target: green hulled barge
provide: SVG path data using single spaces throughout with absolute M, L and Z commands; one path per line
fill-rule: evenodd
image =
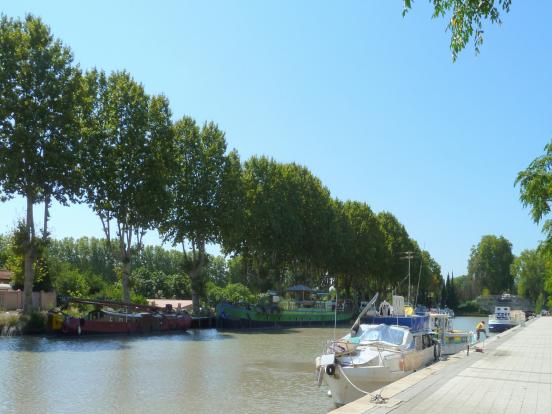
M 351 321 L 354 315 L 353 305 L 350 300 L 338 301 L 325 299 L 323 295 L 303 285 L 298 285 L 287 289 L 288 298 L 282 299 L 272 292 L 267 303 L 254 305 L 242 304 L 233 304 L 226 302 L 219 303 L 216 308 L 217 328 L 222 329 L 277 328 L 319 326 L 329 326 L 335 323 L 345 323 Z

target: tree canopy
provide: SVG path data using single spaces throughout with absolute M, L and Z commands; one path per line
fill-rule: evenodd
M 511 265 L 514 259 L 512 252 L 512 245 L 507 239 L 502 236 L 498 237 L 493 235 L 484 235 L 477 246 L 473 246 L 471 252 L 468 264 L 468 276 L 473 278 L 480 293 L 484 289 L 489 289 L 492 294 L 500 294 L 504 292 L 511 292 L 513 288 L 513 277 L 511 273 Z
M 538 300 L 539 295 L 543 295 L 543 289 L 547 273 L 547 261 L 542 251 L 536 250 L 524 250 L 514 261 L 512 265 L 512 274 L 514 275 L 517 287 L 517 293 L 521 296 L 528 298 L 535 302 Z
M 112 298 L 119 295 L 126 301 L 152 296 L 172 297 L 192 294 L 195 310 L 199 309 L 199 294 L 213 298 L 226 294 L 239 298 L 303 282 L 323 290 L 334 284 L 349 295 L 368 296 L 374 291 L 403 293 L 407 264 L 402 255 L 412 250 L 419 275 L 418 298 L 438 300 L 442 283 L 441 269 L 428 252 L 422 251 L 400 222 L 389 212 L 375 213 L 365 201 L 333 199 L 328 188 L 309 169 L 296 163 L 281 163 L 265 156 L 254 156 L 242 163 L 236 150 L 228 151 L 224 131 L 213 121 L 200 126 L 187 115 L 173 124 L 168 99 L 162 95 L 151 96 L 127 71 L 104 72 L 95 68 L 83 75 L 74 63 L 71 51 L 52 36 L 48 27 L 32 15 L 17 21 L 3 16 L 0 23 L 0 200 L 19 195 L 27 199 L 27 218 L 8 238 L 0 238 L 0 263 L 16 271 L 16 283 L 24 284 L 26 309 L 30 309 L 32 286 L 52 286 L 63 294 Z M 99 216 L 106 239 L 49 240 L 47 227 L 49 202 L 55 200 L 63 204 L 84 202 Z M 183 247 L 181 252 L 142 246 L 143 234 L 155 228 L 168 240 Z M 35 237 L 33 205 L 45 202 L 43 238 Z M 219 244 L 230 258 L 211 257 L 207 252 L 207 244 Z
M 86 115 L 86 143 L 83 162 L 86 181 L 86 201 L 100 218 L 107 240 L 111 241 L 111 226 L 113 221 L 116 228 L 120 257 L 123 264 L 122 281 L 123 300 L 128 302 L 130 298 L 129 278 L 131 271 L 131 254 L 134 241 L 139 247 L 146 231 L 160 223 L 170 202 L 168 190 L 170 165 L 172 164 L 173 148 L 171 114 L 168 101 L 164 96 L 147 96 L 142 85 L 138 83 L 126 72 L 114 72 L 108 78 L 103 72 L 93 71 L 86 75 L 87 92 L 89 97 Z
M 536 224 L 543 222 L 542 229 L 546 236 L 548 244 L 552 241 L 552 220 L 548 218 L 551 209 L 552 197 L 552 142 L 544 146 L 545 154 L 534 159 L 527 168 L 519 173 L 514 184 L 520 186 L 520 199 L 524 207 L 530 207 L 531 216 Z
M 451 33 L 450 48 L 454 62 L 459 54 L 471 40 L 473 42 L 476 53 L 479 53 L 480 47 L 483 43 L 484 37 L 484 29 L 483 25 L 485 21 L 495 24 L 502 24 L 501 13 L 505 13 L 509 12 L 511 4 L 511 0 L 430 0 L 434 9 L 432 17 L 435 18 L 441 17 L 450 19 L 446 27 Z M 403 16 L 412 8 L 413 0 L 404 0 Z
M 47 208 L 52 198 L 63 204 L 75 199 L 80 189 L 80 171 L 77 155 L 79 150 L 81 81 L 79 69 L 72 64 L 73 57 L 69 48 L 53 37 L 48 26 L 32 15 L 27 15 L 24 20 L 14 20 L 2 15 L 0 19 L 0 129 L 0 185 L 4 192 L 4 197 L 19 195 L 26 198 L 27 204 L 25 239 L 23 244 L 25 277 L 24 309 L 27 313 L 31 311 L 35 261 L 38 249 L 32 209 L 36 203 L 44 201 Z M 48 210 L 46 208 L 44 223 L 44 237 L 47 237 Z

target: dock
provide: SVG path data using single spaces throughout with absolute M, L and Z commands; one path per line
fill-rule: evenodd
M 380 414 L 391 413 L 395 414 L 434 413 L 466 414 L 487 413 L 552 413 L 552 317 L 539 317 L 529 322 L 492 337 L 478 345 L 484 352 L 464 351 L 403 378 L 381 389 L 377 399 L 377 391 L 331 412 L 333 414 Z

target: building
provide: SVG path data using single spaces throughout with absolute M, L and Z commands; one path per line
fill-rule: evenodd
M 0 284 L 10 284 L 14 273 L 6 269 L 0 269 Z

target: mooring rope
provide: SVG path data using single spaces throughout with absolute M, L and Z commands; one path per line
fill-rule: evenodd
M 370 395 L 371 397 L 371 402 L 378 403 L 385 403 L 388 399 L 381 396 L 381 392 L 384 388 L 381 388 L 379 393 L 374 395 L 373 395 L 369 392 L 365 391 L 361 389 L 352 382 L 345 373 L 341 365 L 338 365 L 341 372 L 341 373 L 353 388 L 362 393 L 366 395 Z

